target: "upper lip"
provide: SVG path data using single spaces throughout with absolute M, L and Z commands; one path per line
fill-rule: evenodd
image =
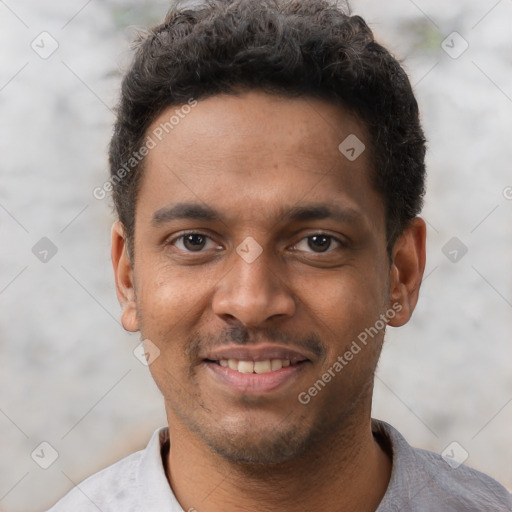
M 204 359 L 215 361 L 233 359 L 247 361 L 258 361 L 275 359 L 288 360 L 293 364 L 312 359 L 306 354 L 300 350 L 291 349 L 290 347 L 272 344 L 260 344 L 248 346 L 231 345 L 213 350 L 207 353 Z

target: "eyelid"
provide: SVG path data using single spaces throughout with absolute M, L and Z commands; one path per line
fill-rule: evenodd
M 292 248 L 296 247 L 299 243 L 309 238 L 316 236 L 325 236 L 330 238 L 334 242 L 338 244 L 338 247 L 330 248 L 326 251 L 322 252 L 316 252 L 312 250 L 310 251 L 301 251 L 303 252 L 307 252 L 312 254 L 316 254 L 320 255 L 332 252 L 337 248 L 343 248 L 348 246 L 348 242 L 344 240 L 340 237 L 325 231 L 319 230 L 321 231 L 315 231 L 305 235 L 300 238 L 297 242 L 292 245 Z
M 164 245 L 175 245 L 175 242 L 185 237 L 190 234 L 195 234 L 203 236 L 207 238 L 217 245 L 217 249 L 221 245 L 209 233 L 199 229 L 191 229 L 178 232 L 168 237 L 164 240 Z M 340 237 L 320 229 L 319 231 L 314 231 L 300 237 L 300 239 L 291 246 L 293 248 L 303 241 L 314 236 L 324 236 L 328 237 L 333 241 L 337 243 L 339 247 L 347 247 L 348 242 Z M 330 249 L 324 252 L 304 251 L 302 252 L 308 252 L 312 254 L 319 254 L 319 255 L 331 252 L 336 249 Z M 193 254 L 195 251 L 186 251 Z M 198 254 L 206 251 L 197 251 Z
M 170 236 L 165 238 L 164 245 L 175 245 L 175 242 L 191 234 L 195 234 L 200 235 L 207 238 L 217 245 L 217 247 L 221 245 L 208 233 L 203 231 L 199 229 L 193 229 L 181 231 Z M 205 251 L 197 251 L 198 254 Z M 186 251 L 192 253 L 195 251 Z

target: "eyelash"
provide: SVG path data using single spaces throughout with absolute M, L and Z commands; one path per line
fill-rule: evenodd
M 294 247 L 298 245 L 301 241 L 307 240 L 315 236 L 324 236 L 329 238 L 332 243 L 338 244 L 338 248 L 342 248 L 347 246 L 347 244 L 332 235 L 319 231 L 321 232 L 316 232 L 309 235 L 300 239 L 294 246 Z M 178 236 L 168 239 L 165 243 L 165 245 L 175 245 L 176 242 L 180 240 L 184 240 L 186 236 L 193 234 L 195 235 L 199 235 L 213 241 L 212 237 L 202 232 L 198 231 L 187 231 L 189 232 L 184 232 Z M 325 252 L 305 251 L 311 254 L 317 254 L 321 255 L 333 252 L 336 248 L 329 247 Z M 195 253 L 200 254 L 206 252 L 202 250 L 198 251 L 191 251 L 184 249 L 178 249 L 185 252 L 188 254 L 193 254 Z

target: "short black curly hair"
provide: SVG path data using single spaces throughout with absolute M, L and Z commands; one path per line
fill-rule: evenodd
M 420 124 L 418 106 L 407 76 L 398 61 L 374 39 L 373 33 L 361 17 L 351 16 L 346 7 L 340 7 L 335 0 L 205 0 L 190 7 L 178 2 L 168 13 L 164 22 L 148 31 L 140 38 L 133 62 L 123 81 L 115 126 L 109 149 L 109 158 L 114 204 L 127 235 L 130 252 L 132 256 L 137 195 L 145 159 L 132 159 L 143 144 L 148 127 L 165 109 L 222 93 L 234 94 L 241 89 L 256 89 L 286 97 L 315 97 L 341 104 L 355 114 L 365 125 L 370 136 L 371 177 L 373 186 L 383 197 L 386 209 L 386 232 L 389 255 L 396 239 L 411 220 L 421 211 L 425 189 L 425 138 Z

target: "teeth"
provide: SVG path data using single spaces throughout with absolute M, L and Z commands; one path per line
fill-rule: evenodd
M 254 362 L 250 361 L 239 361 L 238 364 L 238 371 L 242 373 L 253 373 L 254 369 Z
M 285 360 L 277 359 L 257 361 L 247 361 L 231 359 L 227 360 L 224 359 L 219 361 L 220 366 L 224 367 L 228 367 L 232 370 L 238 371 L 242 373 L 252 373 L 261 374 L 266 373 L 290 366 L 290 360 Z
M 269 372 L 271 371 L 271 364 L 270 360 L 265 360 L 263 361 L 256 361 L 254 364 L 254 372 L 258 374 Z
M 284 361 L 277 359 L 273 359 L 271 362 L 271 369 L 272 371 L 281 369 L 284 365 L 285 361 Z M 289 365 L 289 360 L 288 363 Z

